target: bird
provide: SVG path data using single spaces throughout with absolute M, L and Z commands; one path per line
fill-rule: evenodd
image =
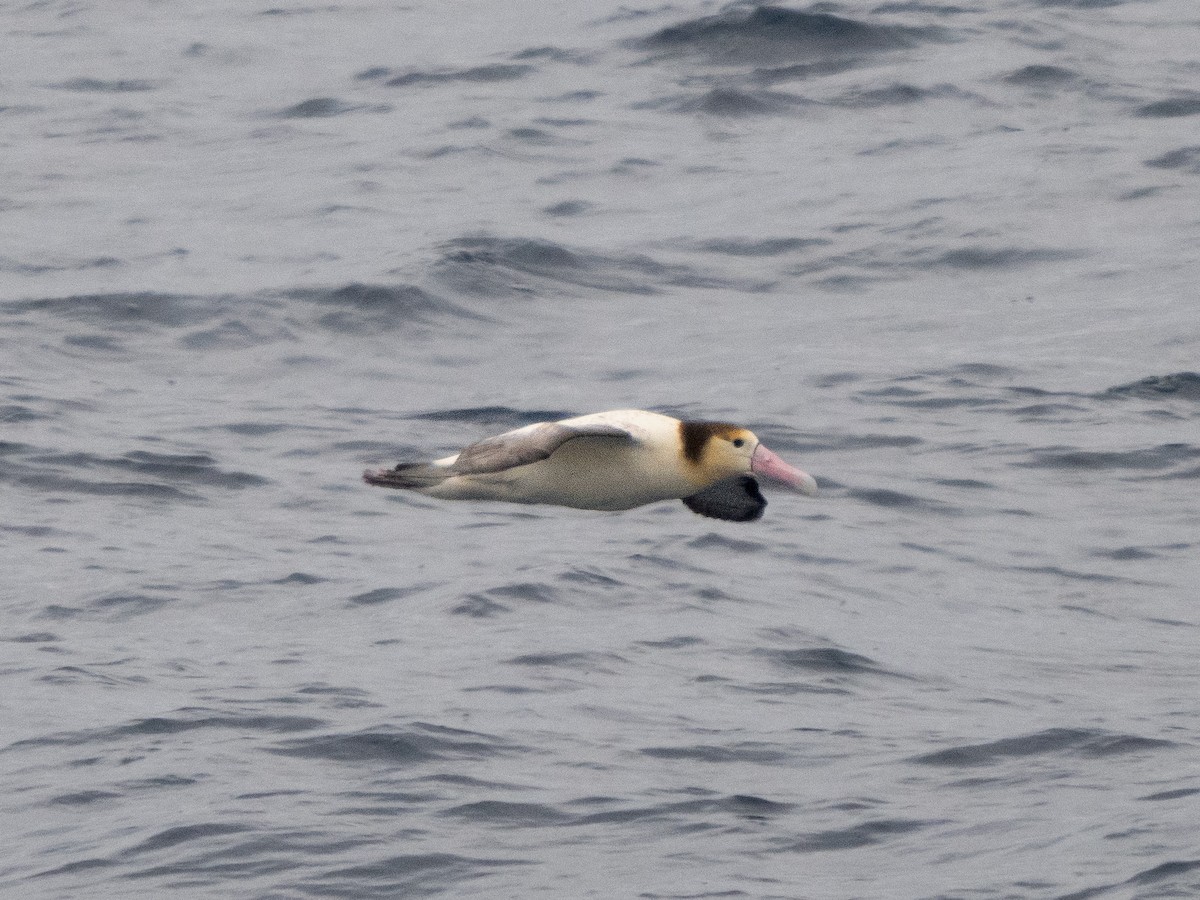
M 783 461 L 746 428 L 724 422 L 686 421 L 646 410 L 623 409 L 531 424 L 473 443 L 456 454 L 428 462 L 401 463 L 391 468 L 365 470 L 363 478 L 370 485 L 409 490 L 439 499 L 545 504 L 601 511 L 627 510 L 660 501 L 679 499 L 696 514 L 739 523 L 760 519 L 766 504 L 755 476 L 769 478 L 810 496 L 818 491 L 815 478 Z

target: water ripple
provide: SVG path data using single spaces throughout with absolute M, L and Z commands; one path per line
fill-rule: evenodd
M 776 852 L 807 853 L 856 849 L 880 843 L 893 837 L 909 834 L 944 822 L 938 821 L 899 819 L 876 819 L 862 822 L 846 828 L 814 832 L 803 835 L 800 839 L 782 843 L 772 849 Z
M 644 39 L 643 46 L 654 51 L 672 53 L 699 53 L 721 63 L 785 63 L 818 55 L 859 57 L 882 51 L 908 49 L 923 41 L 946 38 L 946 32 L 938 26 L 913 27 L 867 22 L 826 13 L 795 10 L 774 6 L 757 6 L 749 9 L 735 8 L 719 14 L 688 21 L 662 29 Z
M 485 734 L 418 722 L 406 727 L 388 726 L 349 733 L 330 734 L 295 740 L 269 748 L 270 752 L 286 756 L 350 763 L 378 762 L 407 765 L 445 759 L 480 759 L 513 751 L 514 747 L 501 739 Z
M 1170 741 L 1125 734 L 1118 734 L 1089 729 L 1054 728 L 1029 734 L 980 744 L 958 746 L 913 757 L 912 762 L 933 766 L 962 767 L 990 766 L 1006 760 L 1053 754 L 1075 755 L 1094 758 L 1165 749 L 1177 746 Z

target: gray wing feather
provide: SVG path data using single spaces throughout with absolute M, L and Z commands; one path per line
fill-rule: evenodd
M 557 423 L 542 423 L 529 430 L 521 429 L 494 437 L 484 439 L 462 450 L 448 472 L 452 474 L 484 474 L 498 472 L 546 459 L 567 441 L 587 436 L 613 438 L 633 442 L 634 438 L 629 432 L 618 427 L 598 424 L 580 427 L 567 426 Z

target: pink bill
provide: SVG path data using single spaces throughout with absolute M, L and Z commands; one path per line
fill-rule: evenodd
M 817 494 L 817 482 L 811 475 L 788 464 L 760 443 L 753 453 L 751 461 L 751 469 L 753 473 L 766 477 L 790 486 L 807 495 Z

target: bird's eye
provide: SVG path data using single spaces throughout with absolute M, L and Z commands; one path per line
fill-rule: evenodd
M 732 441 L 733 446 L 739 448 L 745 445 L 745 440 L 741 438 L 737 438 Z

